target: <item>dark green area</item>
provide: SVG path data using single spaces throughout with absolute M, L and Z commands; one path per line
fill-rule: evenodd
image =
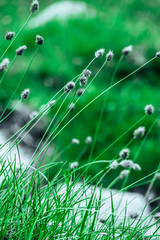
M 108 86 L 115 67 L 121 55 L 122 48 L 131 44 L 133 45 L 134 51 L 129 56 L 125 57 L 119 68 L 115 81 L 117 81 L 131 72 L 148 60 L 154 56 L 156 52 L 160 50 L 159 24 L 160 10 L 160 1 L 147 1 L 143 0 L 137 1 L 132 0 L 114 1 L 96 1 L 87 0 L 88 12 L 93 8 L 96 15 L 88 18 L 84 15 L 74 17 L 64 21 L 60 20 L 54 20 L 41 27 L 32 29 L 26 27 L 18 39 L 5 56 L 13 59 L 16 47 L 26 44 L 28 48 L 23 57 L 18 57 L 9 72 L 0 89 L 0 95 L 1 105 L 4 107 L 17 85 L 18 80 L 26 68 L 36 48 L 35 39 L 36 34 L 42 35 L 45 40 L 45 44 L 39 48 L 38 53 L 32 65 L 23 82 L 17 92 L 15 99 L 18 99 L 21 92 L 24 88 L 31 88 L 31 94 L 27 104 L 30 104 L 34 109 L 38 110 L 41 105 L 46 103 L 62 86 L 83 70 L 93 57 L 96 50 L 103 47 L 107 51 L 111 48 L 114 52 L 114 60 L 108 64 L 99 75 L 83 97 L 78 103 L 75 112 L 71 113 L 71 117 L 76 113 L 91 100 L 104 90 Z M 109 91 L 108 98 L 94 153 L 94 158 L 139 119 L 143 116 L 145 104 L 153 104 L 155 107 L 155 115 L 145 118 L 138 126 L 146 126 L 146 130 L 148 130 L 153 121 L 159 114 L 159 105 L 160 101 L 159 92 L 159 87 L 160 59 L 156 59 L 124 82 Z M 83 112 L 57 137 L 55 144 L 58 152 L 64 149 L 70 142 L 72 138 L 78 138 L 82 143 L 78 146 L 74 146 L 62 155 L 60 160 L 74 162 L 84 149 L 86 147 L 84 142 L 87 135 L 94 136 L 98 118 L 105 97 L 103 96 Z M 1 12 L 0 42 L 2 42 L 4 36 L 7 31 L 18 31 L 28 16 L 30 1 L 21 1 L 1 0 L 0 4 Z M 129 181 L 131 182 L 150 173 L 155 170 L 159 163 L 160 126 L 160 118 L 158 117 L 157 121 L 138 157 L 138 162 L 142 167 L 142 171 L 131 174 Z M 100 159 L 113 159 L 117 154 L 131 139 L 133 131 L 132 130 L 104 154 Z M 141 143 L 141 140 L 135 140 L 130 147 L 131 151 L 130 159 L 133 159 Z M 92 77 L 104 62 L 104 58 L 95 61 L 91 67 Z M 104 180 L 105 186 L 117 175 L 117 171 L 113 171 L 112 175 L 108 175 Z M 105 166 L 102 164 L 90 169 L 90 174 L 98 173 Z M 40 1 L 40 13 L 46 7 L 55 1 Z M 89 154 L 88 148 L 79 162 L 80 165 L 87 161 Z M 46 125 L 52 117 L 55 110 L 45 119 Z M 7 41 L 1 50 L 2 53 L 7 46 L 8 43 Z M 63 107 L 67 107 L 68 101 Z

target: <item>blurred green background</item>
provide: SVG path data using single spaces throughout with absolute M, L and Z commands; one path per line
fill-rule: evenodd
M 26 44 L 28 48 L 24 55 L 16 59 L 0 88 L 0 93 L 1 109 L 5 106 L 17 85 L 18 81 L 25 70 L 36 48 L 35 39 L 36 34 L 42 35 L 45 40 L 45 44 L 39 48 L 37 55 L 18 91 L 14 99 L 18 99 L 22 91 L 26 88 L 31 88 L 31 93 L 29 99 L 25 104 L 29 104 L 33 109 L 38 111 L 41 105 L 45 104 L 62 86 L 82 71 L 93 58 L 95 51 L 101 48 L 110 49 L 114 51 L 114 57 L 113 61 L 108 63 L 98 76 L 77 105 L 75 111 L 70 114 L 69 119 L 91 100 L 104 90 L 109 84 L 115 67 L 121 55 L 122 49 L 131 44 L 133 47 L 134 51 L 124 58 L 117 73 L 115 81 L 117 81 L 137 68 L 155 55 L 156 52 L 160 50 L 159 24 L 160 14 L 160 2 L 157 0 L 151 1 L 147 0 L 125 0 L 119 1 L 105 0 L 93 0 L 83 1 L 86 5 L 86 12 L 74 16 L 64 17 L 60 10 L 59 18 L 55 18 L 42 25 L 35 27 L 32 20 L 52 4 L 63 2 L 59 1 L 48 0 L 44 1 L 40 0 L 40 7 L 39 12 L 33 15 L 29 24 L 25 28 L 6 55 L 10 60 L 14 57 L 16 49 L 20 46 Z M 159 113 L 159 106 L 160 98 L 159 89 L 160 59 L 155 60 L 121 84 L 109 91 L 108 100 L 106 104 L 103 118 L 93 156 L 94 159 L 97 156 L 109 145 L 133 124 L 144 115 L 144 108 L 146 104 L 152 104 L 156 107 L 154 115 L 148 117 L 137 126 L 146 126 L 147 131 Z M 72 138 L 78 138 L 81 143 L 77 146 L 73 146 L 65 152 L 59 160 L 73 162 L 79 157 L 86 147 L 85 140 L 88 135 L 94 136 L 100 112 L 105 96 L 103 96 L 83 112 L 58 136 L 54 143 L 57 152 L 61 151 L 70 143 Z M 2 42 L 7 31 L 18 31 L 25 21 L 30 13 L 29 9 L 31 1 L 11 0 L 0 0 L 0 14 L 1 18 L 0 33 L 0 43 Z M 155 170 L 159 163 L 160 151 L 160 119 L 159 117 L 151 132 L 137 159 L 142 168 L 142 172 L 132 172 L 129 182 L 136 180 Z M 133 134 L 132 129 L 99 159 L 113 159 L 125 145 L 129 142 Z M 135 140 L 130 147 L 131 153 L 130 158 L 133 159 L 137 152 L 142 140 Z M 104 62 L 104 58 L 96 60 L 91 66 L 92 76 L 95 74 Z M 105 186 L 123 169 L 119 169 L 106 176 L 103 182 Z M 93 175 L 104 168 L 106 164 L 99 164 L 91 168 L 89 174 Z M 90 145 L 79 162 L 80 166 L 89 160 Z M 47 125 L 53 116 L 57 107 L 46 116 L 44 120 Z M 72 100 L 74 93 L 72 93 L 62 109 L 64 111 L 68 103 Z M 8 45 L 7 40 L 1 50 L 1 54 Z M 54 174 L 53 168 L 50 172 L 50 176 Z M 160 186 L 157 181 L 157 188 Z M 54 161 L 53 156 L 50 161 Z M 120 187 L 118 183 L 115 187 Z

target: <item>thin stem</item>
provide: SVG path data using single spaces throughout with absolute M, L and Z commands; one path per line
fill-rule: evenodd
M 0 81 L 0 85 L 6 76 L 10 68 L 14 62 L 16 58 L 17 54 L 10 63 L 9 66 L 3 75 Z
M 2 119 L 1 118 L 0 123 L 3 121 L 12 114 L 17 107 L 20 103 L 22 100 L 23 99 L 20 99 L 13 109 Z
M 1 46 L 0 44 L 0 50 L 2 48 L 6 40 L 5 38 L 2 42 Z
M 30 19 L 32 15 L 32 13 L 31 13 L 23 25 L 20 29 L 19 31 L 16 35 L 12 41 L 6 49 L 0 58 L 0 62 L 1 60 L 9 49 L 18 37 L 19 36 L 21 32 L 24 28 Z
M 34 54 L 31 59 L 29 64 L 26 70 L 23 74 L 17 86 L 12 95 L 5 108 L 1 115 L 0 120 L 2 118 L 11 101 L 13 98 L 16 92 L 24 78 L 30 67 L 37 53 L 38 49 L 38 46 Z

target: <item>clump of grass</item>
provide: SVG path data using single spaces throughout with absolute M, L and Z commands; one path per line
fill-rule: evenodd
M 159 165 L 156 171 L 149 175 L 142 178 L 137 181 L 127 185 L 127 181 L 132 171 L 140 171 L 144 167 L 136 163 L 138 155 L 149 134 L 157 120 L 157 117 L 146 134 L 146 128 L 139 126 L 136 130 L 135 128 L 144 118 L 148 117 L 154 113 L 155 109 L 151 104 L 145 107 L 144 115 L 139 119 L 128 129 L 117 138 L 108 146 L 94 159 L 92 157 L 95 145 L 98 135 L 104 111 L 104 105 L 102 105 L 95 132 L 94 139 L 90 136 L 86 137 L 83 141 L 85 145 L 84 149 L 78 153 L 76 159 L 63 159 L 64 152 L 71 148 L 78 148 L 81 142 L 78 138 L 73 138 L 61 152 L 55 153 L 51 163 L 46 162 L 46 155 L 49 148 L 66 127 L 93 103 L 105 95 L 105 99 L 104 104 L 106 104 L 108 92 L 134 74 L 152 61 L 159 57 L 159 51 L 154 57 L 132 72 L 118 81 L 114 82 L 115 76 L 121 62 L 125 56 L 132 52 L 132 45 L 122 49 L 122 53 L 113 73 L 109 86 L 105 90 L 100 93 L 77 112 L 71 111 L 76 107 L 88 90 L 103 69 L 113 58 L 113 52 L 109 50 L 101 67 L 95 73 L 89 69 L 93 62 L 103 56 L 105 51 L 103 48 L 96 51 L 93 58 L 80 74 L 72 79 L 66 84 L 50 99 L 44 105 L 39 112 L 33 113 L 29 122 L 28 122 L 0 147 L 1 151 L 12 139 L 10 146 L 1 155 L 1 179 L 0 190 L 1 202 L 0 235 L 1 239 L 113 239 L 138 239 L 157 237 L 159 227 L 155 228 L 157 223 L 151 215 L 155 213 L 157 209 L 153 212 L 145 216 L 143 214 L 148 203 L 142 208 L 140 213 L 135 212 L 129 215 L 127 213 L 130 203 L 125 204 L 119 213 L 120 206 L 126 191 L 136 186 L 146 184 L 146 179 L 152 176 L 152 179 L 148 181 L 149 185 L 145 198 L 147 199 L 155 181 L 159 178 Z M 22 161 L 18 147 L 21 142 L 37 124 L 52 108 L 54 113 L 53 117 L 30 159 L 27 163 Z M 133 136 L 120 152 L 113 159 L 105 160 L 98 159 L 113 146 L 127 133 L 132 130 Z M 1 116 L 1 123 L 17 108 L 15 106 L 9 114 L 2 118 L 35 57 L 38 50 L 39 45 L 43 45 L 44 41 L 43 36 L 37 35 L 36 38 L 37 47 L 27 67 Z M 39 5 L 38 1 L 34 0 L 30 8 L 31 14 L 16 36 L 10 31 L 5 39 L 9 40 L 14 39 L 2 55 L 1 58 L 6 54 L 9 48 L 14 42 L 21 32 L 30 18 L 32 14 L 39 10 Z M 109 172 L 119 170 L 121 170 L 109 185 L 106 190 L 109 195 L 104 198 L 103 191 L 102 180 Z M 130 152 L 128 147 L 139 139 L 141 143 L 132 161 L 128 159 Z M 104 168 L 98 172 L 95 176 L 90 176 L 88 173 L 89 168 L 100 163 L 104 163 Z M 106 202 L 108 198 L 110 202 L 110 210 L 106 219 L 102 219 L 101 212 L 105 213 L 103 206 Z M 1 72 L 5 71 L 8 67 L 9 61 L 4 59 L 0 64 Z M 115 192 L 111 189 L 118 181 L 122 181 L 122 185 L 119 191 Z M 20 101 L 28 98 L 30 90 L 26 89 L 22 92 Z M 58 169 L 52 180 L 47 176 L 48 172 L 54 168 Z M 27 46 L 23 45 L 16 50 L 16 55 L 22 55 Z M 88 154 L 89 160 L 86 164 L 82 165 L 81 162 L 83 155 Z M 122 193 L 117 206 L 114 202 L 115 195 Z M 13 158 L 9 155 L 15 147 L 17 150 L 17 155 Z M 83 88 L 77 89 L 78 81 Z M 64 107 L 68 99 L 70 100 L 68 106 Z M 151 235 L 147 232 L 151 230 Z M 125 213 L 122 218 L 122 212 Z

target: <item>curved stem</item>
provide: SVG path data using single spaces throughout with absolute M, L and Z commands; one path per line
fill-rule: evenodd
M 1 118 L 0 123 L 3 121 L 12 114 L 17 107 L 20 103 L 22 100 L 23 99 L 20 99 L 13 109 L 2 119 Z
M 17 54 L 10 63 L 9 66 L 3 75 L 0 81 L 0 85 L 2 83 L 8 72 L 10 68 L 14 62 L 16 58 Z

